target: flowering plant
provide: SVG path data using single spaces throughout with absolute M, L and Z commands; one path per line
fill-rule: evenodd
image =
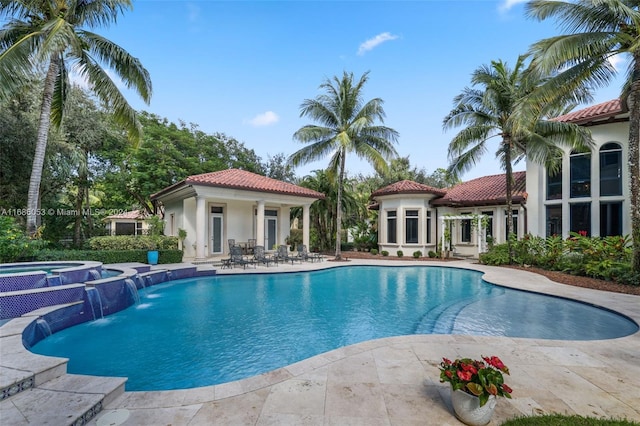
M 497 356 L 486 357 L 482 356 L 482 360 L 473 360 L 469 358 L 456 359 L 454 362 L 444 357 L 440 365 L 440 382 L 448 382 L 452 385 L 452 390 L 461 390 L 465 392 L 478 397 L 481 406 L 485 405 L 491 395 L 511 398 L 512 389 L 504 383 L 503 373 L 509 375 L 509 370 Z

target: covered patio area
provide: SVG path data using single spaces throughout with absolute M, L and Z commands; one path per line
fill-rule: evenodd
M 152 200 L 163 213 L 165 221 L 165 234 L 177 236 L 179 228 L 186 231 L 184 259 L 200 260 L 227 255 L 229 251 L 228 240 L 233 239 L 237 243 L 248 244 L 250 240 L 255 240 L 256 245 L 264 246 L 265 250 L 270 250 L 280 245 L 285 244 L 291 228 L 290 213 L 291 208 L 302 207 L 303 244 L 309 246 L 310 205 L 315 201 L 324 198 L 324 194 L 302 187 L 242 170 L 234 169 L 227 170 L 191 176 L 151 196 Z

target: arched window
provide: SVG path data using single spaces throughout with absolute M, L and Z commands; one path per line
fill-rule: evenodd
M 622 149 L 619 144 L 611 142 L 603 145 L 600 149 L 600 196 L 607 196 L 622 195 Z
M 571 152 L 570 159 L 570 197 L 572 198 L 591 197 L 591 152 L 579 152 L 575 150 Z

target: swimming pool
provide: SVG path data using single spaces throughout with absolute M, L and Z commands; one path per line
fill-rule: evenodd
M 70 328 L 46 338 L 31 349 L 35 353 L 69 357 L 68 372 L 73 373 L 129 377 L 126 390 L 162 390 L 187 388 L 222 383 L 263 373 L 342 346 L 382 337 L 420 333 L 448 333 L 481 334 L 568 340 L 585 340 L 620 337 L 634 333 L 638 328 L 634 322 L 612 312 L 572 301 L 499 287 L 483 282 L 479 272 L 439 267 L 377 267 L 355 266 L 303 273 L 226 276 L 213 278 L 180 280 L 142 290 L 139 304 L 106 318 Z

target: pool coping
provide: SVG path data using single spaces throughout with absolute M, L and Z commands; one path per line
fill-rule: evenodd
M 414 393 L 406 396 L 406 400 L 424 400 L 426 388 L 432 406 L 446 423 L 451 410 L 446 386 L 438 383 L 437 365 L 442 356 L 453 358 L 461 356 L 499 355 L 511 369 L 516 391 L 508 404 L 503 404 L 503 418 L 542 411 L 552 411 L 556 405 L 565 411 L 585 415 L 592 413 L 640 420 L 640 390 L 628 389 L 625 395 L 620 395 L 619 388 L 625 389 L 633 384 L 626 377 L 637 377 L 640 372 L 637 350 L 640 345 L 640 331 L 628 336 L 614 339 L 589 341 L 571 341 L 460 335 L 416 335 L 382 338 L 336 349 L 254 377 L 222 384 L 175 391 L 126 392 L 108 405 L 90 424 L 121 410 L 126 410 L 132 425 L 144 418 L 147 425 L 153 422 L 142 414 L 150 415 L 150 409 L 163 415 L 157 419 L 168 423 L 167 417 L 197 419 L 203 416 L 223 421 L 224 415 L 211 413 L 213 407 L 222 412 L 244 406 L 247 413 L 254 413 L 256 403 L 262 408 L 247 421 L 251 424 L 269 419 L 299 419 L 300 415 L 322 420 L 321 424 L 348 417 L 349 411 L 341 409 L 328 389 L 330 383 L 337 386 L 338 394 L 346 388 L 358 389 L 357 396 L 366 399 L 370 393 L 360 379 L 344 384 L 344 379 L 357 374 L 357 361 L 353 373 L 345 373 L 338 379 L 330 375 L 333 369 L 341 369 L 339 365 L 363 358 L 366 365 L 391 365 L 398 362 L 399 356 L 384 357 L 385 352 L 412 352 L 408 360 L 418 359 L 423 371 L 420 387 L 410 379 L 402 379 L 412 383 L 394 383 L 396 379 L 388 377 L 381 382 L 379 372 L 379 389 L 395 385 L 407 391 L 414 388 Z M 640 296 L 636 296 L 574 287 L 553 282 L 540 275 L 525 271 L 480 265 L 467 261 L 418 263 L 410 261 L 395 261 L 387 266 L 442 266 L 482 271 L 484 280 L 497 285 L 567 298 L 603 307 L 622 314 L 640 324 Z M 558 370 L 573 374 L 581 368 L 589 370 L 589 376 L 577 373 L 581 380 L 590 383 L 594 396 L 576 400 L 575 394 L 565 397 L 553 392 L 555 378 L 545 370 Z M 236 274 L 296 272 L 347 266 L 366 265 L 380 266 L 380 262 L 365 260 L 353 260 L 349 262 L 327 262 L 278 267 L 241 270 L 219 270 L 218 275 Z M 325 389 L 323 410 L 316 407 L 307 416 L 304 402 L 296 414 L 280 400 L 294 401 L 304 392 L 294 395 L 292 389 L 301 383 Z M 377 418 L 366 412 L 353 418 L 368 421 L 373 419 L 387 425 L 397 418 L 387 404 L 387 409 L 379 412 Z M 535 385 L 542 388 L 541 396 L 515 376 L 518 372 L 536 380 L 546 376 L 545 382 Z M 528 388 L 523 398 L 519 394 L 518 387 Z M 29 357 L 51 358 L 32 354 L 22 347 Z M 0 326 L 0 340 L 8 335 Z M 534 361 L 520 365 L 523 358 Z M 19 330 L 15 323 L 10 334 Z M 597 403 L 593 403 L 605 399 L 608 405 Z M 325 373 L 325 380 L 317 379 Z M 604 367 L 606 374 L 598 373 Z M 7 360 L 3 357 L 3 370 Z

